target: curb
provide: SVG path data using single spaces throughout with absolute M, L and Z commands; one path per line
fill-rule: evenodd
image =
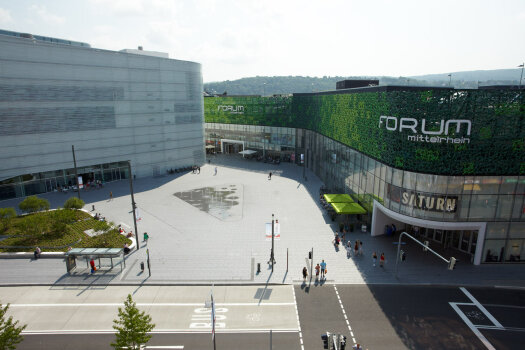
M 11 253 L 0 253 L 0 259 L 33 259 L 34 257 L 34 253 L 32 252 L 13 252 Z M 40 259 L 62 259 L 66 256 L 64 252 L 42 252 L 40 255 Z

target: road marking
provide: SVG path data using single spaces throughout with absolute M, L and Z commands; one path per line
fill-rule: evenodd
M 85 306 L 89 307 L 98 306 L 123 306 L 123 303 L 56 303 L 52 304 L 10 304 L 10 307 L 62 307 L 60 306 L 69 307 L 80 307 Z M 216 303 L 215 306 L 291 306 L 296 304 L 291 302 L 277 303 L 263 303 Z M 199 306 L 203 307 L 203 303 L 136 303 L 137 306 Z
M 451 306 L 462 319 L 465 323 L 478 338 L 489 350 L 496 350 L 496 349 L 483 335 L 473 324 L 469 319 L 461 310 L 458 305 L 458 303 L 448 302 Z
M 295 289 L 292 285 L 292 290 L 295 304 L 295 308 L 297 320 L 298 329 L 299 333 L 300 342 L 301 346 L 301 350 L 304 350 L 304 346 L 303 342 L 302 333 L 301 329 L 299 316 L 297 304 L 296 299 Z
M 460 287 L 460 289 L 474 304 L 476 306 L 482 311 L 485 315 L 496 327 L 503 328 L 502 324 L 497 321 L 477 300 L 463 287 Z
M 198 308 L 193 311 L 194 313 L 191 319 L 193 321 L 198 321 L 190 323 L 189 328 L 197 328 L 212 329 L 212 322 L 211 318 L 212 308 Z M 223 322 L 215 322 L 215 328 L 217 329 L 226 327 L 226 315 L 221 315 L 221 313 L 227 313 L 229 309 L 225 308 L 221 308 L 219 307 L 215 309 L 215 320 L 225 321 Z
M 36 331 L 26 330 L 22 331 L 22 334 L 27 335 L 57 335 L 80 334 L 113 334 L 117 332 L 113 329 L 109 330 L 42 330 Z M 223 329 L 215 331 L 218 333 L 239 333 L 248 334 L 252 333 L 256 334 L 263 333 L 270 333 L 271 330 L 274 333 L 297 333 L 298 329 L 275 329 Z M 203 333 L 208 334 L 210 330 L 196 329 L 162 329 L 160 330 L 154 330 L 148 333 L 153 334 L 198 334 Z
M 341 309 L 346 320 L 346 323 L 350 333 L 354 346 L 356 346 L 357 345 L 356 340 L 354 335 L 350 324 L 348 318 L 347 320 L 346 312 L 344 308 L 344 306 L 340 298 L 336 285 L 334 283 L 334 289 L 340 305 Z

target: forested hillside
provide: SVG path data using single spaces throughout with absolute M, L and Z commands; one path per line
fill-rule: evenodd
M 520 78 L 521 69 L 506 69 L 498 70 L 453 72 L 449 78 L 448 73 L 408 77 L 393 77 L 383 76 L 379 77 L 367 76 L 357 76 L 349 77 L 337 76 L 333 77 L 283 76 L 275 76 L 271 77 L 263 76 L 249 77 L 231 81 L 211 82 L 204 84 L 204 90 L 210 94 L 222 94 L 226 91 L 228 95 L 266 95 L 326 91 L 335 90 L 337 81 L 348 79 L 379 79 L 381 85 L 437 86 L 442 87 L 452 86 L 456 88 L 476 88 L 483 85 L 517 85 Z

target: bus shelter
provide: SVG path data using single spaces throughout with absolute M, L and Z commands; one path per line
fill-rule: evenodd
M 98 268 L 102 267 L 101 266 L 101 258 L 109 258 L 111 262 L 111 269 L 113 269 L 114 265 L 113 259 L 121 259 L 121 273 L 124 265 L 125 268 L 124 249 L 122 248 L 74 248 L 67 252 L 66 253 L 66 263 L 67 271 L 70 275 L 77 265 L 77 259 L 81 259 L 84 258 L 86 262 L 87 268 L 89 268 L 89 260 L 92 258 L 98 261 Z

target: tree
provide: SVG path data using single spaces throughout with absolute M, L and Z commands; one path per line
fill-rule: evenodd
M 13 322 L 13 318 L 11 315 L 6 321 L 6 315 L 9 308 L 9 303 L 4 308 L 0 302 L 0 349 L 7 349 L 11 350 L 16 348 L 16 344 L 20 343 L 23 339 L 23 336 L 19 334 L 27 327 L 27 325 L 19 326 L 18 327 L 19 321 Z
M 80 209 L 84 207 L 85 203 L 84 201 L 76 197 L 71 197 L 65 202 L 64 207 L 66 209 Z
M 118 307 L 118 313 L 119 319 L 115 319 L 113 327 L 117 332 L 116 335 L 116 341 L 110 345 L 115 349 L 138 349 L 149 341 L 152 336 L 148 334 L 155 326 L 155 324 L 151 323 L 151 317 L 144 312 L 140 312 L 136 306 L 136 304 L 132 299 L 131 294 L 128 294 L 127 299 L 124 303 L 124 309 Z
M 50 206 L 50 202 L 45 199 L 36 197 L 37 196 L 30 196 L 25 199 L 19 204 L 19 208 L 23 211 L 29 213 L 31 213 L 44 210 L 49 210 Z
M 1 228 L 2 232 L 6 232 L 8 228 L 12 219 L 12 218 L 16 216 L 16 212 L 14 208 L 10 207 L 6 208 L 0 208 L 0 218 Z

